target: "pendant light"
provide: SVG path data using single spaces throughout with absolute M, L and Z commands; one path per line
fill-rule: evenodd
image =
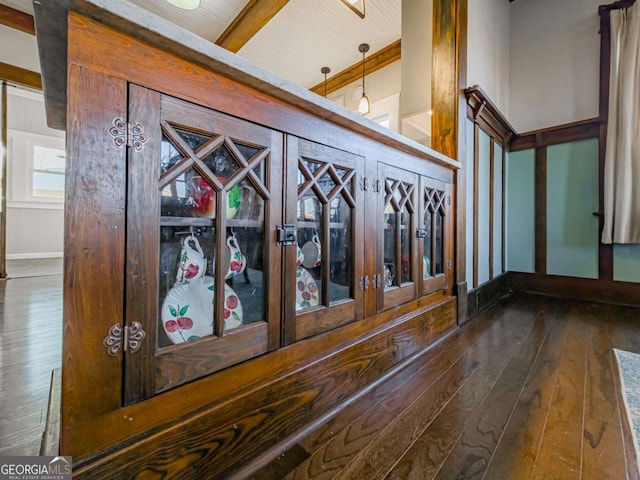
M 169 3 L 181 9 L 188 10 L 193 10 L 199 7 L 200 5 L 200 0 L 167 0 Z
M 365 43 L 359 45 L 359 50 L 362 54 L 362 96 L 359 102 L 358 111 L 361 115 L 367 115 L 370 111 L 370 103 L 368 98 L 365 92 L 365 54 L 369 49 L 369 45 Z
M 324 74 L 324 96 L 326 99 L 327 91 L 327 74 L 331 71 L 329 67 L 322 67 L 321 69 L 321 73 Z

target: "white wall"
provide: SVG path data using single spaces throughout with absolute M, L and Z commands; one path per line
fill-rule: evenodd
M 468 86 L 479 85 L 508 119 L 510 111 L 509 98 L 510 85 L 509 81 L 510 59 L 509 49 L 510 39 L 510 3 L 506 0 L 470 0 L 468 4 L 468 27 L 467 82 Z M 520 2 L 538 5 L 539 0 L 518 0 Z
M 509 119 L 519 133 L 590 118 L 598 116 L 599 78 L 599 18 L 597 14 L 598 5 L 606 3 L 601 0 L 519 0 L 511 4 L 511 35 L 509 103 Z M 471 5 L 478 2 L 470 2 L 470 19 L 471 15 Z
M 410 115 L 431 109 L 432 32 L 433 0 L 402 0 L 402 56 L 401 61 L 402 69 L 400 109 L 401 116 Z
M 6 249 L 7 258 L 42 258 L 62 255 L 64 240 L 64 205 L 62 200 L 50 200 L 32 197 L 30 193 L 32 170 L 32 146 L 35 144 L 53 148 L 64 149 L 64 132 L 47 128 L 46 123 L 42 92 L 25 91 L 12 86 L 8 91 L 7 120 L 9 131 L 9 143 L 7 151 L 7 241 Z
M 365 90 L 371 104 L 387 99 L 390 97 L 397 99 L 401 89 L 401 62 L 397 61 L 389 65 L 366 76 L 365 79 Z M 361 79 L 327 95 L 328 99 L 335 101 L 350 110 L 357 111 L 359 101 L 361 96 L 362 80 Z M 396 99 L 393 115 L 396 119 L 390 123 L 397 125 L 398 111 L 398 103 Z M 376 115 L 372 107 L 372 112 L 368 117 L 372 115 Z
M 20 67 L 31 71 L 40 72 L 40 67 L 37 46 L 36 37 L 0 24 L 0 62 Z

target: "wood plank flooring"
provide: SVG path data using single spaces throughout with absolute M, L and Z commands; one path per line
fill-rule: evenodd
M 612 347 L 640 353 L 640 309 L 574 301 L 515 293 L 430 349 L 395 376 L 349 404 L 325 424 L 306 435 L 275 460 L 250 477 L 256 479 L 443 479 L 621 479 L 640 480 L 622 403 Z M 0 455 L 38 455 L 44 425 L 51 371 L 61 364 L 62 276 L 10 279 L 0 284 Z
M 45 425 L 50 383 L 52 370 L 61 365 L 62 333 L 62 275 L 28 277 L 0 281 L 0 455 L 38 455 Z
M 250 478 L 299 480 L 336 479 L 433 479 L 561 479 L 639 479 L 630 433 L 624 419 L 624 411 L 612 347 L 640 353 L 640 309 L 565 300 L 535 295 L 515 294 L 478 317 L 414 361 L 403 375 L 379 386 L 349 405 L 323 426 L 311 432 Z

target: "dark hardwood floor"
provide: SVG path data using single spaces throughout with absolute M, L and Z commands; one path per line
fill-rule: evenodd
M 640 309 L 571 301 L 541 296 L 516 294 L 484 313 L 417 359 L 403 372 L 351 403 L 325 425 L 307 434 L 275 460 L 253 475 L 253 479 L 285 478 L 289 480 L 316 479 L 476 479 L 499 480 L 516 479 L 639 479 L 630 434 L 626 425 L 612 348 L 640 352 Z
M 515 293 L 427 351 L 397 374 L 351 402 L 326 424 L 304 435 L 283 454 L 255 474 L 254 479 L 442 479 L 639 479 L 630 433 L 626 424 L 612 347 L 640 353 L 640 309 L 572 301 Z M 0 283 L 0 455 L 37 455 L 44 427 L 51 371 L 61 363 L 62 283 L 61 275 L 8 280 Z
M 46 419 L 47 407 L 52 370 L 61 365 L 62 333 L 62 275 L 52 275 L 4 280 L 0 282 L 0 456 L 11 455 L 38 455 Z

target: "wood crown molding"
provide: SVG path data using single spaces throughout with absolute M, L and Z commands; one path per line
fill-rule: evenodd
M 367 75 L 372 73 L 396 61 L 400 60 L 401 56 L 401 40 L 398 40 L 376 52 L 368 56 L 365 60 L 365 70 Z M 350 66 L 333 76 L 327 79 L 327 94 L 331 93 L 362 78 L 362 61 Z M 325 82 L 324 81 L 309 89 L 313 92 L 319 95 L 324 95 Z
M 262 28 L 285 6 L 289 0 L 250 0 L 247 4 L 215 42 L 218 45 L 236 54 L 261 28 Z
M 518 135 L 515 129 L 479 85 L 475 85 L 464 90 L 467 100 L 467 117 L 485 128 L 482 129 L 488 130 L 495 136 L 500 138 L 503 145 L 507 145 Z
M 13 28 L 28 34 L 35 35 L 35 29 L 33 16 L 13 8 L 4 5 L 0 5 L 0 24 Z
M 599 6 L 598 11 L 598 15 L 602 15 L 609 12 L 613 10 L 621 9 L 630 7 L 634 4 L 636 0 L 619 0 L 611 4 Z
M 522 133 L 517 132 L 483 90 L 478 85 L 465 89 L 465 94 L 467 98 L 467 116 L 484 130 L 495 138 L 503 140 L 503 145 L 511 151 L 520 151 L 593 138 L 598 138 L 601 125 L 607 121 L 598 118 L 594 118 Z
M 598 138 L 600 130 L 601 121 L 598 117 L 594 118 L 527 132 L 517 135 L 512 142 L 510 146 L 510 151 L 517 151 L 530 149 L 594 138 Z
M 39 73 L 11 65 L 0 62 L 0 80 L 5 80 L 10 83 L 28 87 L 40 90 L 42 90 L 42 79 Z

